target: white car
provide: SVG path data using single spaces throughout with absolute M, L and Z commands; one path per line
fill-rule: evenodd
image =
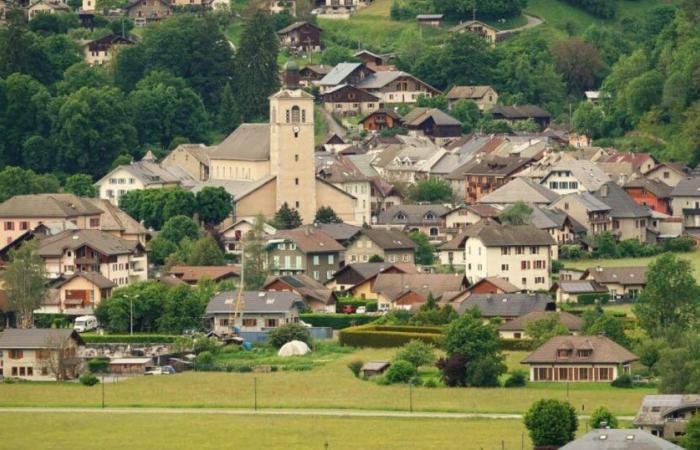
M 365 306 L 361 306 L 357 308 L 356 311 L 357 314 L 366 314 L 367 312 L 366 308 Z

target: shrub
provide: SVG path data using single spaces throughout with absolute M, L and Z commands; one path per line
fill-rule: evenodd
M 628 374 L 622 374 L 610 383 L 613 387 L 624 388 L 632 388 L 633 386 L 633 381 L 632 377 Z
M 663 252 L 687 252 L 691 251 L 695 246 L 695 242 L 693 238 L 687 237 L 680 237 L 676 238 L 670 239 L 663 242 Z
M 308 344 L 311 342 L 311 337 L 309 329 L 303 325 L 291 323 L 293 324 L 288 324 L 275 328 L 268 332 L 267 340 L 269 344 L 276 348 L 280 348 L 285 344 L 294 340 L 302 341 Z
M 329 327 L 335 329 L 342 329 L 353 326 L 367 324 L 375 320 L 375 317 L 363 314 L 334 314 L 312 313 L 300 314 L 301 320 L 315 327 Z
M 501 350 L 516 351 L 532 351 L 536 349 L 536 344 L 533 340 L 527 339 L 500 339 L 500 346 Z
M 517 387 L 522 387 L 526 386 L 527 382 L 527 373 L 521 370 L 517 370 L 512 372 L 506 380 L 504 386 L 508 388 Z
M 608 293 L 589 293 L 587 294 L 579 294 L 577 298 L 577 303 L 581 305 L 591 305 L 597 303 L 595 302 L 600 302 L 600 304 L 607 304 L 612 296 Z
M 84 373 L 86 374 L 82 374 L 79 378 L 79 382 L 83 385 L 88 386 L 92 386 L 98 383 L 99 383 L 99 379 L 94 375 L 91 373 Z
M 594 410 L 589 419 L 589 424 L 592 429 L 602 428 L 604 423 L 606 427 L 614 428 L 612 429 L 618 428 L 618 423 L 617 418 L 604 406 L 602 406 Z
M 551 399 L 542 399 L 535 402 L 528 410 L 524 417 L 524 423 L 529 432 L 531 440 L 535 446 L 554 446 L 557 448 L 566 444 L 574 439 L 578 423 L 575 410 L 568 402 Z
M 363 363 L 361 360 L 354 360 L 349 363 L 348 363 L 347 367 L 351 370 L 355 377 L 359 378 Z
M 394 362 L 389 368 L 386 373 L 385 377 L 388 382 L 392 384 L 397 383 L 407 383 L 417 374 L 416 370 L 412 364 L 407 361 L 400 360 Z
M 436 365 L 440 370 L 442 374 L 442 379 L 446 385 L 451 387 L 462 386 L 466 386 L 466 372 L 469 361 L 467 357 L 459 353 L 454 353 L 447 358 L 443 358 L 439 359 Z
M 211 352 L 205 351 L 196 356 L 194 362 L 194 366 L 196 370 L 213 370 L 215 361 L 214 356 Z
M 476 358 L 467 365 L 467 381 L 469 386 L 478 387 L 496 387 L 500 386 L 499 378 L 501 374 L 505 373 L 507 369 L 501 357 L 493 355 L 488 355 Z
M 365 307 L 368 312 L 376 312 L 378 307 L 377 301 L 371 300 L 359 300 L 350 298 L 339 300 L 336 304 L 336 311 L 340 314 L 342 311 L 344 306 L 349 305 L 356 309 L 359 307 Z
M 219 349 L 219 343 L 216 338 L 212 337 L 210 338 L 203 334 L 197 334 L 192 337 L 192 347 L 195 354 L 199 354 L 205 352 L 216 353 Z
M 407 343 L 412 340 L 418 340 L 435 345 L 439 342 L 442 336 L 443 328 L 439 327 L 386 326 L 368 325 L 353 327 L 342 330 L 339 334 L 339 344 L 359 347 L 370 347 L 377 348 L 398 347 Z
M 430 378 L 426 380 L 424 384 L 424 387 L 429 388 L 435 388 L 439 386 L 439 383 L 437 379 L 433 378 Z
M 109 366 L 109 359 L 94 358 L 89 360 L 87 364 L 89 372 L 94 373 L 104 373 L 108 372 Z
M 395 360 L 400 360 L 407 361 L 417 368 L 421 366 L 430 365 L 435 362 L 434 347 L 430 344 L 428 344 L 420 340 L 412 340 L 400 348 L 395 357 Z

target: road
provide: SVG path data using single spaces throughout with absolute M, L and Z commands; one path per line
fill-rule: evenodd
M 525 14 L 524 14 L 527 19 L 527 23 L 519 27 L 514 28 L 506 30 L 500 31 L 497 34 L 499 39 L 503 39 L 509 35 L 526 29 L 533 28 L 540 25 L 545 22 L 543 20 L 537 17 Z
M 124 407 L 91 408 L 79 407 L 0 407 L 0 413 L 92 413 L 123 414 L 192 414 L 231 415 L 298 416 L 335 417 L 380 417 L 403 418 L 450 419 L 483 419 L 506 420 L 522 420 L 522 414 L 485 413 L 416 412 L 376 410 L 350 410 L 328 409 L 260 409 L 256 410 L 236 408 L 190 408 Z M 620 420 L 631 421 L 635 417 L 629 416 L 619 416 Z M 589 416 L 579 416 L 580 419 L 587 419 Z
M 338 124 L 332 115 L 322 106 L 319 109 L 324 117 L 326 122 L 328 126 L 328 135 L 335 134 L 343 138 L 347 133 L 346 129 L 342 125 Z

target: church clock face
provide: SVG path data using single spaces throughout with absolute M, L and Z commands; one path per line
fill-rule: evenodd
M 293 133 L 294 133 L 294 137 L 298 137 L 298 136 L 300 129 L 298 126 L 294 126 L 292 129 Z

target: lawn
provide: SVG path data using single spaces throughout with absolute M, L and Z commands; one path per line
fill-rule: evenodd
M 315 350 L 305 355 L 293 358 L 277 356 L 277 350 L 269 347 L 256 347 L 251 351 L 246 351 L 239 347 L 234 345 L 226 347 L 216 354 L 216 365 L 224 367 L 240 368 L 243 367 L 250 368 L 256 366 L 273 366 L 280 370 L 309 370 L 313 368 L 321 366 L 342 356 L 353 352 L 353 348 L 343 347 L 335 343 L 326 341 L 321 341 L 316 346 Z
M 347 367 L 348 362 L 358 359 L 364 361 L 390 359 L 396 350 L 388 349 L 361 349 L 308 371 L 280 371 L 272 373 L 224 373 L 220 372 L 198 373 L 191 372 L 168 376 L 140 377 L 105 385 L 106 405 L 111 406 L 233 407 L 252 407 L 254 394 L 253 387 L 256 382 L 258 405 L 262 408 L 324 408 L 347 409 L 406 410 L 409 405 L 409 389 L 404 385 L 381 386 L 373 382 L 355 379 Z M 541 398 L 569 399 L 578 410 L 588 411 L 605 404 L 617 414 L 633 415 L 636 411 L 644 395 L 656 392 L 651 388 L 617 389 L 605 384 L 571 383 L 568 390 L 566 384 L 548 383 L 513 389 L 497 388 L 413 388 L 413 402 L 415 410 L 473 412 L 522 413 L 535 401 Z M 0 406 L 99 406 L 101 398 L 101 386 L 86 387 L 75 383 L 19 383 L 15 384 L 0 384 Z M 512 352 L 507 364 L 514 369 L 524 353 Z
M 374 448 L 402 450 L 408 448 L 475 449 L 521 449 L 521 438 L 529 449 L 529 439 L 520 420 L 470 420 L 442 419 L 299 417 L 255 416 L 230 416 L 187 414 L 149 414 L 131 413 L 127 414 L 41 413 L 0 413 L 0 421 L 3 425 L 3 447 L 8 448 L 36 448 L 41 441 L 43 448 L 101 449 L 148 448 L 188 449 L 192 448 L 309 449 L 359 449 Z
M 575 261 L 563 260 L 564 266 L 568 268 L 585 269 L 598 266 L 605 267 L 630 266 L 647 266 L 657 257 L 649 257 L 645 258 L 631 258 L 609 259 L 588 259 Z M 695 272 L 696 278 L 700 279 L 700 248 L 687 253 L 678 253 L 677 256 L 689 260 Z

